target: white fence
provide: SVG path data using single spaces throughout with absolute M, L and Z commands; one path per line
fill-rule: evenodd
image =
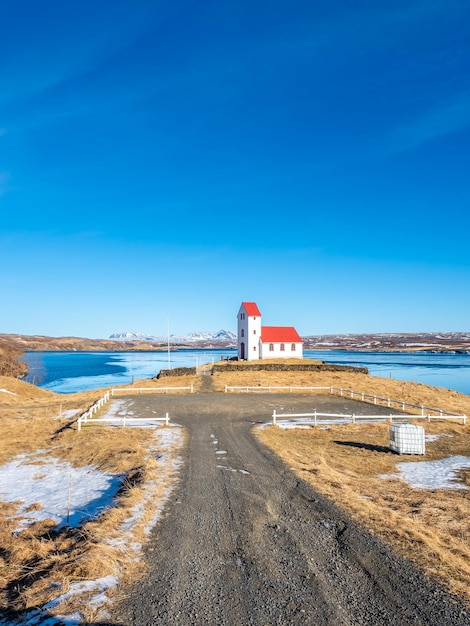
M 404 401 L 385 398 L 375 395 L 343 388 L 318 386 L 229 386 L 225 385 L 225 393 L 233 391 L 243 393 L 270 393 L 274 391 L 283 391 L 291 393 L 294 391 L 306 392 L 311 391 L 327 391 L 331 394 L 336 394 L 342 397 L 348 397 L 352 399 L 358 399 L 364 402 L 370 402 L 376 405 L 384 405 L 390 408 L 394 406 L 405 411 L 405 408 L 420 409 L 420 415 L 409 414 L 411 416 L 425 418 L 429 421 L 436 418 L 447 419 L 462 419 L 463 423 L 466 424 L 466 415 L 456 415 L 438 408 L 428 407 L 424 405 L 408 403 Z M 308 415 L 313 416 L 313 414 Z
M 395 400 L 388 398 L 383 398 L 379 396 L 342 388 L 330 387 L 330 393 L 334 394 L 335 393 L 343 397 L 348 397 L 352 399 L 359 399 L 364 402 L 371 401 L 374 405 L 383 404 L 389 408 L 394 405 L 404 411 L 406 406 L 415 409 L 419 409 L 421 413 L 421 417 L 427 417 L 425 411 L 437 414 L 437 416 L 445 418 L 446 416 L 453 417 L 457 416 L 438 408 L 428 407 L 424 405 L 408 403 L 401 400 Z M 466 417 L 460 415 L 456 417 Z
M 111 395 L 113 396 L 118 393 L 122 393 L 125 394 L 134 392 L 140 394 L 147 392 L 152 392 L 157 393 L 159 392 L 167 394 L 172 391 L 190 391 L 190 393 L 194 393 L 194 385 L 189 386 L 173 387 L 153 387 L 137 388 L 133 387 L 123 388 L 113 388 L 111 391 Z
M 272 424 L 277 425 L 277 419 L 309 418 L 298 422 L 299 425 L 312 425 L 332 423 L 362 423 L 382 421 L 387 421 L 391 423 L 394 421 L 402 421 L 409 418 L 420 419 L 427 419 L 429 422 L 432 419 L 461 419 L 463 424 L 466 424 L 466 415 L 453 415 L 449 414 L 443 415 L 433 415 L 411 414 L 405 415 L 401 414 L 379 415 L 333 414 L 335 413 L 324 413 L 315 411 L 312 413 L 284 414 L 280 414 L 273 410 L 272 419 Z M 317 419 L 319 418 L 327 418 L 325 419 Z
M 128 391 L 128 389 L 112 389 L 111 391 L 107 391 L 104 396 L 92 405 L 88 410 L 81 414 L 77 421 L 77 427 L 80 432 L 83 424 L 89 425 L 110 423 L 124 426 L 136 426 L 140 424 L 145 424 L 149 425 L 155 423 L 164 422 L 168 427 L 169 423 L 169 415 L 167 412 L 164 417 L 141 418 L 127 417 L 93 417 L 97 412 L 100 409 L 109 401 L 111 396 L 113 396 L 115 391 Z M 157 388 L 148 388 L 153 389 Z
M 231 386 L 225 385 L 225 393 L 233 392 L 246 393 L 254 393 L 277 392 L 281 390 L 291 393 L 294 391 L 309 391 L 326 390 L 331 392 L 332 387 L 306 386 L 267 386 L 263 387 L 259 386 Z
M 78 431 L 80 431 L 83 423 L 84 424 L 89 426 L 99 424 L 106 424 L 119 425 L 123 427 L 133 427 L 141 425 L 148 425 L 146 426 L 156 425 L 156 423 L 164 422 L 167 427 L 169 424 L 169 415 L 167 412 L 164 417 L 140 418 L 122 416 L 124 417 L 108 417 L 90 418 L 81 416 L 78 420 Z

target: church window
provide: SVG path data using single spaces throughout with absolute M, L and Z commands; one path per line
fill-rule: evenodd
M 256 329 L 254 329 L 253 332 L 254 335 L 256 335 Z
M 269 345 L 269 351 L 274 351 L 274 345 L 275 344 L 271 343 Z
M 256 346 L 254 346 L 253 349 L 253 351 L 256 351 Z
M 282 343 L 280 345 L 280 351 L 285 351 L 285 345 L 286 344 Z
M 244 337 L 244 329 L 241 329 L 241 337 Z
M 291 351 L 296 351 L 296 344 L 294 343 L 292 343 L 291 347 Z

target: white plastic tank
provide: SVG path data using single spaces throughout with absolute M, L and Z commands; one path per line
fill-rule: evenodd
M 402 424 L 390 424 L 390 449 L 399 454 L 406 454 L 425 455 L 425 432 L 423 427 L 413 424 L 406 423 Z

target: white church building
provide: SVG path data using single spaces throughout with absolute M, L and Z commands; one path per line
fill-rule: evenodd
M 238 358 L 242 360 L 254 360 L 274 358 L 303 358 L 303 341 L 294 327 L 284 326 L 261 326 L 261 314 L 255 302 L 242 302 L 238 315 Z

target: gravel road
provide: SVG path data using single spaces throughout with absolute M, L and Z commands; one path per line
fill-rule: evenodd
M 184 426 L 190 434 L 179 485 L 149 543 L 146 555 L 149 571 L 126 595 L 116 612 L 116 622 L 138 626 L 156 625 L 279 626 L 293 624 L 323 626 L 395 625 L 400 626 L 470 626 L 470 615 L 459 601 L 449 596 L 436 584 L 429 581 L 408 562 L 395 556 L 382 544 L 352 521 L 346 514 L 310 487 L 297 479 L 275 455 L 257 441 L 252 432 L 255 423 L 269 421 L 273 409 L 300 412 L 318 409 L 337 412 L 341 409 L 367 414 L 390 410 L 330 396 L 257 395 L 230 395 L 218 393 L 202 393 L 189 396 L 140 396 L 132 399 L 134 412 L 143 415 L 169 411 L 172 422 Z

